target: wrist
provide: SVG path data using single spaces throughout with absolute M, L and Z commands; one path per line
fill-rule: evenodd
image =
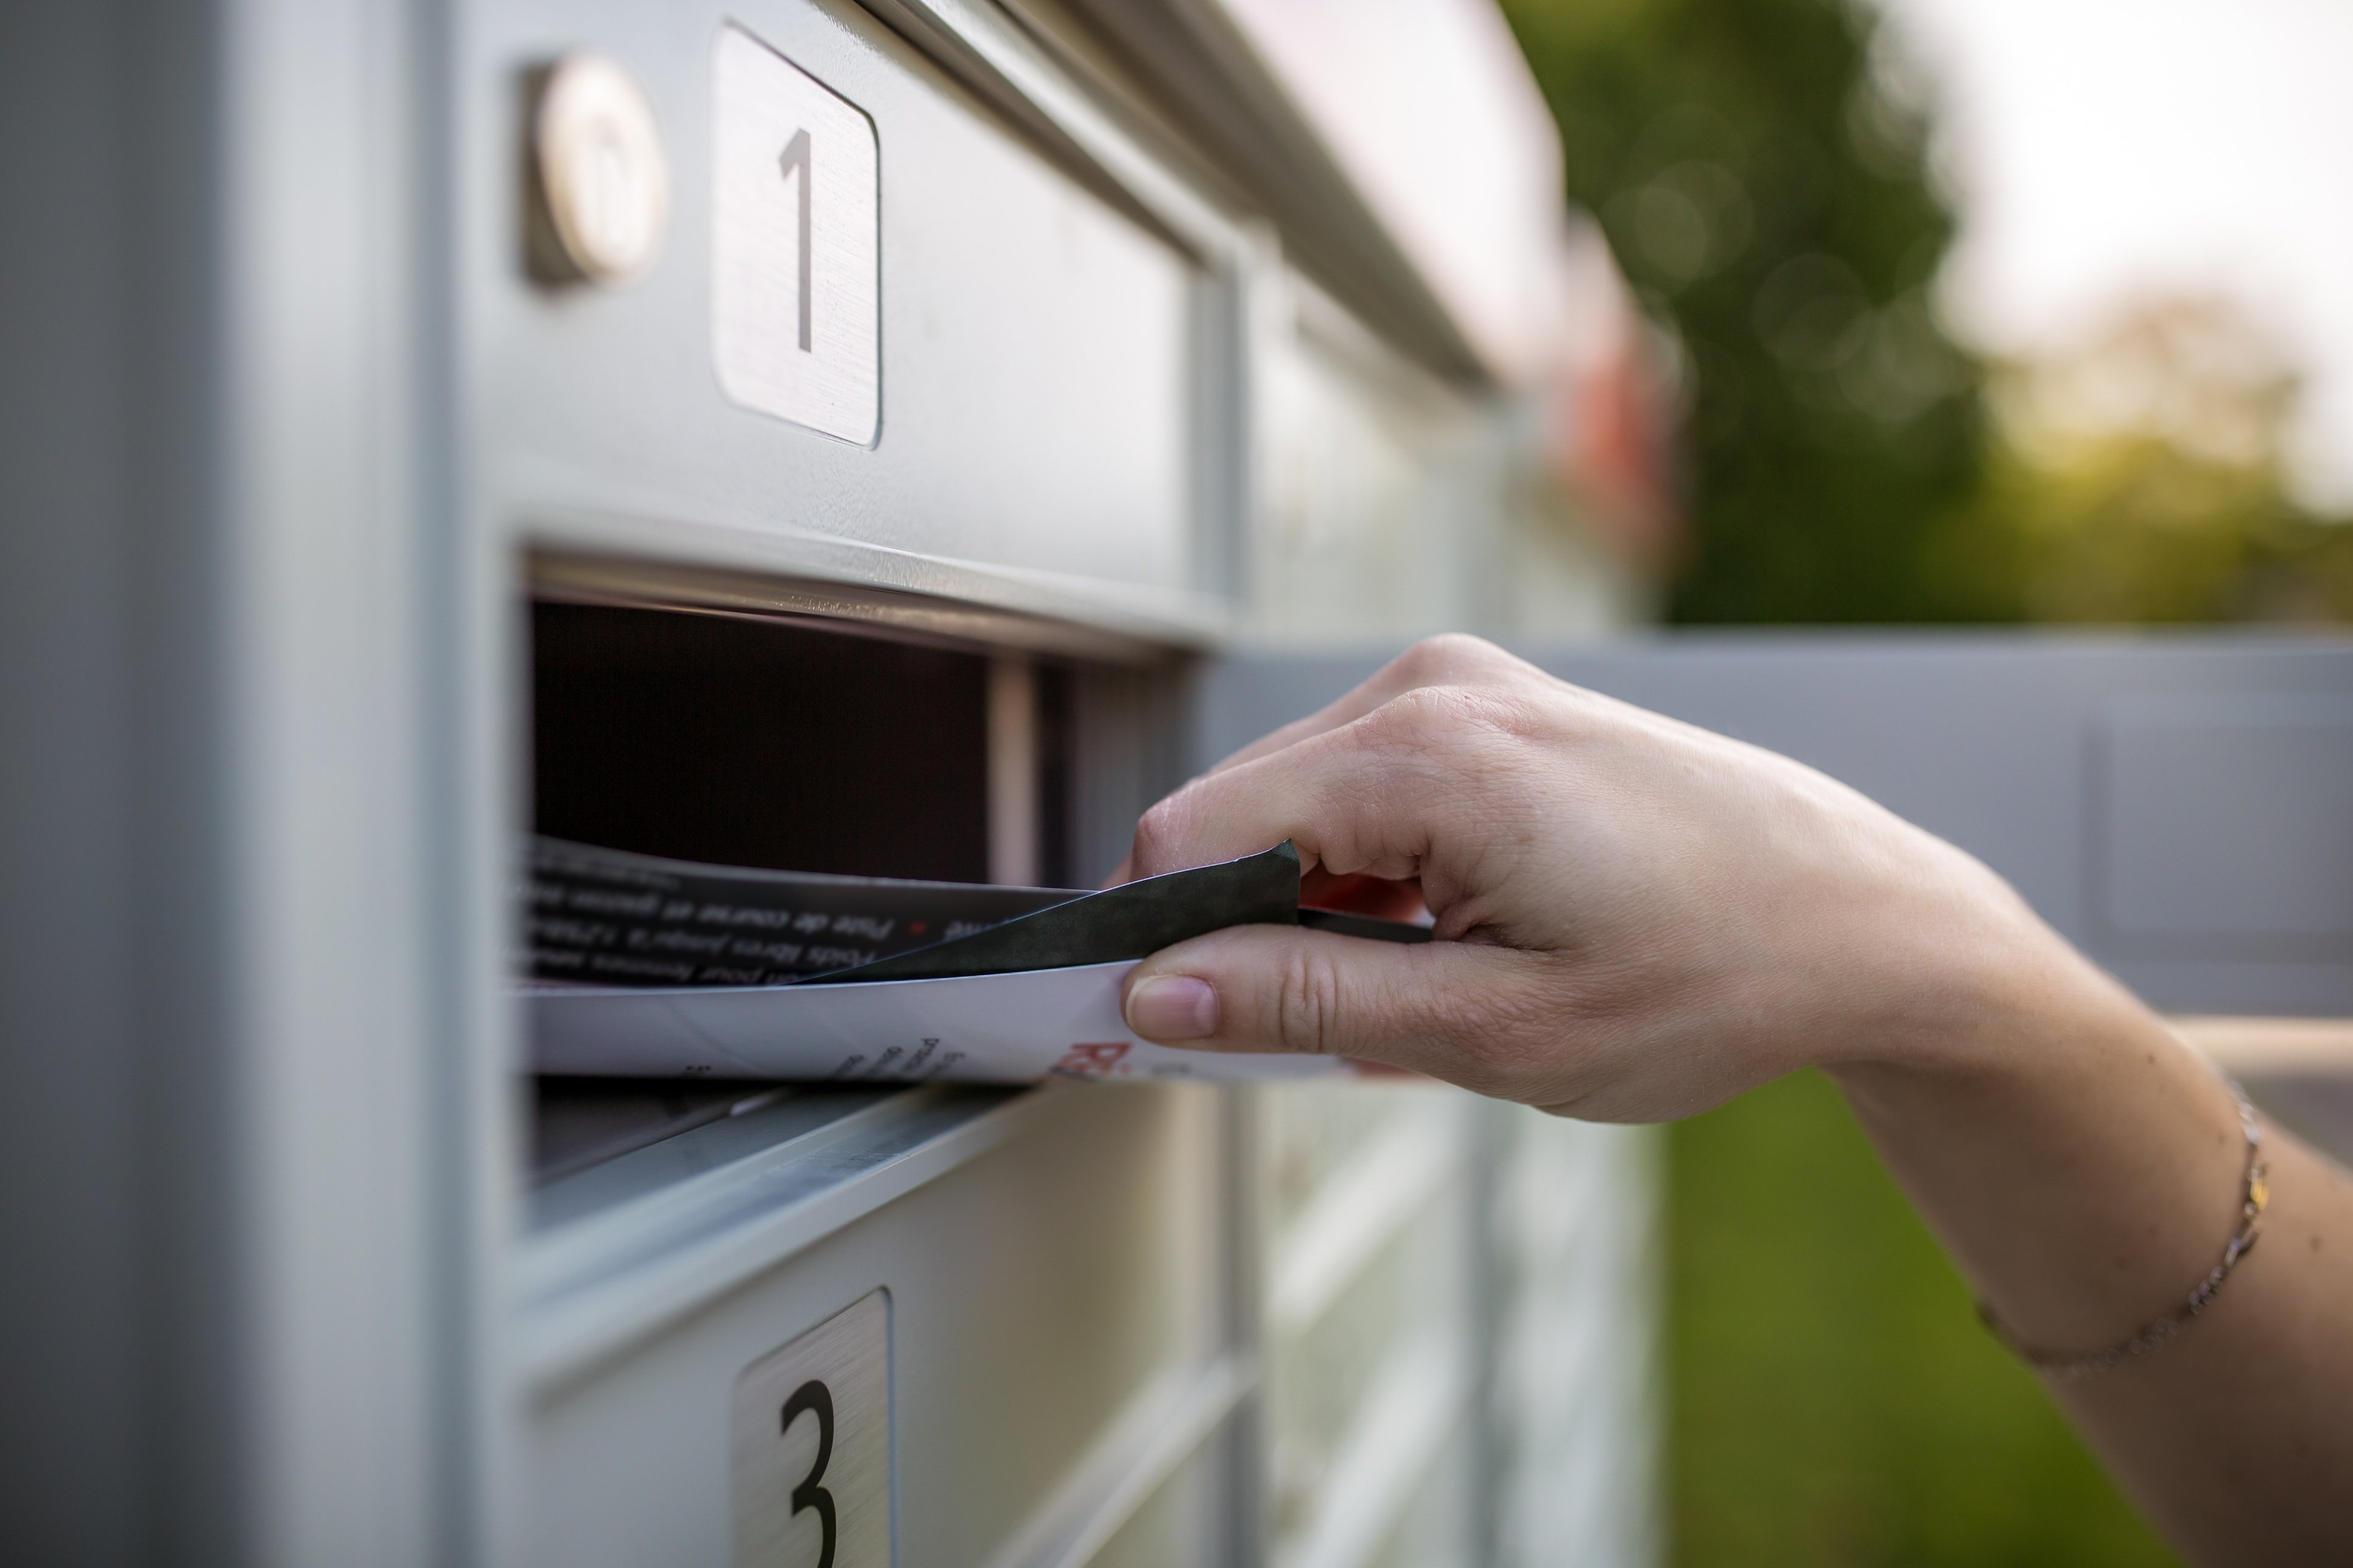
M 2001 953 L 2001 963 L 1961 963 L 1939 976 L 1935 997 L 1892 1047 L 1827 1068 L 1900 1184 L 1908 1191 L 1986 1305 L 2025 1343 L 2063 1351 L 2103 1348 L 2179 1303 L 2182 1292 L 2212 1265 L 2214 1248 L 2230 1231 L 2245 1151 L 2230 1088 L 2148 1008 L 2047 929 Z
M 1820 1064 L 1841 1086 L 1889 1079 L 1982 1079 L 2025 1072 L 2042 1077 L 2061 1068 L 2088 1045 L 2164 1026 L 2137 999 L 2044 923 L 2010 889 L 1972 860 L 1962 886 L 1928 898 L 1924 906 L 1876 923 L 1883 955 L 1873 1016 L 1839 1055 Z

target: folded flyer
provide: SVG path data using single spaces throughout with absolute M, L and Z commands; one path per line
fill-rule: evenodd
M 1155 1046 L 1127 1031 L 1118 1005 L 1123 981 L 1139 959 L 1175 942 L 1235 924 L 1303 923 L 1375 941 L 1426 942 L 1427 928 L 1298 907 L 1300 863 L 1293 847 L 1093 892 L 814 875 L 699 865 L 539 837 L 531 841 L 525 999 L 534 1070 L 549 1074 L 813 1079 L 1028 1082 L 1049 1077 L 1258 1082 L 1351 1072 L 1355 1065 L 1330 1058 L 1197 1052 Z

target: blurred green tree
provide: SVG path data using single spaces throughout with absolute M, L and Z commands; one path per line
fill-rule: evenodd
M 2353 621 L 2353 526 L 2316 515 L 2293 499 L 2284 474 L 2284 428 L 2302 390 L 2289 358 L 2238 308 L 2223 298 L 2162 297 L 2141 300 L 2063 350 L 2033 361 L 1995 366 L 1989 381 L 1996 441 L 1979 514 L 1931 550 L 1930 569 L 1975 581 L 1986 595 L 2014 595 L 2028 619 L 2081 624 Z
M 2148 302 L 2047 361 L 1989 366 L 1947 334 L 1929 303 L 1954 222 L 1927 163 L 1928 99 L 1861 0 L 1502 0 L 1562 130 L 1569 196 L 1596 213 L 1677 369 L 1688 543 L 1667 603 L 1671 620 L 1713 623 L 2353 621 L 2353 526 L 2313 516 L 2287 493 L 2279 445 L 2295 380 L 2241 317 L 2211 301 Z M 1666 1246 L 1670 1535 L 1678 1563 L 2160 1565 L 2173 1560 L 2115 1491 L 2035 1385 L 1977 1326 L 1966 1292 L 1824 1079 L 1802 1074 L 1671 1130 Z
M 1562 128 L 1569 196 L 1598 214 L 1630 280 L 1666 339 L 1683 401 L 1683 502 L 1691 536 L 1669 598 L 1669 618 L 1687 622 L 1872 623 L 2016 618 L 2023 605 L 2000 572 L 1936 570 L 1978 544 L 2000 562 L 2016 556 L 1978 502 L 1988 448 L 1978 363 L 1947 336 L 1930 308 L 1928 289 L 1952 236 L 1953 216 L 1928 175 L 1926 96 L 1876 38 L 1870 13 L 1841 0 L 1505 0 L 1504 8 Z

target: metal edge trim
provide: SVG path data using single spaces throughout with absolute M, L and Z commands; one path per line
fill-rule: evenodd
M 1073 79 L 1066 64 L 1050 57 L 1017 20 L 991 5 L 961 0 L 859 0 L 863 7 L 1022 129 L 1066 169 L 1196 262 L 1212 268 L 1232 266 L 1244 247 L 1238 226 L 1105 112 L 1091 85 Z
M 1049 1085 L 982 1110 L 934 1136 L 900 1149 L 889 1150 L 890 1134 L 932 1104 L 926 1097 L 912 1096 L 890 1103 L 902 1113 L 868 1123 L 861 1136 L 837 1140 L 832 1146 L 848 1164 L 870 1155 L 871 1161 L 823 1188 L 596 1282 L 521 1304 L 518 1335 L 519 1381 L 527 1395 L 543 1399 L 584 1378 L 672 1322 L 831 1234 L 1009 1141 L 1039 1116 L 1049 1102 L 1086 1089 Z M 773 1167 L 764 1165 L 711 1191 L 720 1193 L 755 1179 Z
M 537 596 L 668 608 L 860 623 L 976 646 L 1013 647 L 1131 664 L 1159 662 L 1172 653 L 1212 649 L 1226 641 L 1231 616 L 1226 607 L 1194 595 L 950 561 L 845 541 L 789 536 L 748 541 L 733 529 L 575 516 L 532 530 L 524 543 L 524 586 Z
M 526 1243 L 520 1277 L 526 1301 L 554 1300 L 598 1279 L 644 1265 L 687 1232 L 698 1211 L 723 1210 L 728 1194 L 779 1169 L 804 1163 L 823 1149 L 900 1125 L 943 1097 L 936 1086 L 917 1087 L 789 1136 L 739 1159 L 614 1203 L 611 1206 L 539 1229 Z M 702 1130 L 694 1127 L 675 1134 L 683 1138 Z
M 1410 257 L 1247 35 L 1216 5 L 1198 0 L 1170 0 L 1145 8 L 1111 0 L 1078 0 L 1075 9 L 1138 68 L 1146 89 L 1179 125 L 1202 142 L 1201 155 L 1225 177 L 1238 181 L 1257 207 L 1271 217 L 1281 213 L 1285 251 L 1382 330 L 1405 353 L 1444 380 L 1492 384 L 1496 378 L 1429 278 Z

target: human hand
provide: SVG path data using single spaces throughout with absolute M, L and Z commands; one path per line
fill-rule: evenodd
M 1291 927 L 1236 927 L 1166 949 L 1140 964 L 1126 987 L 1127 1019 L 1140 1036 L 1192 1048 L 1314 1051 L 1379 1061 L 1588 1120 L 1654 1121 L 1690 1115 L 1799 1067 L 1900 1060 L 1947 1051 L 2003 989 L 2088 970 L 1999 879 L 1974 859 L 1802 764 L 1561 682 L 1479 639 L 1451 636 L 1420 643 L 1334 705 L 1247 748 L 1154 807 L 1139 823 L 1126 873 L 1147 877 L 1294 841 L 1311 875 L 1417 880 L 1439 941 L 1407 948 Z
M 1883 1156 L 1989 1308 L 2021 1342 L 2072 1356 L 2116 1346 L 2197 1287 L 2241 1216 L 2247 1143 L 2231 1092 L 2157 1017 L 2044 927 L 2004 883 L 1968 856 L 1799 763 L 1565 684 L 1473 638 L 1422 643 L 1338 702 L 1245 750 L 1145 814 L 1127 869 L 1144 876 L 1238 857 L 1290 837 L 1311 882 L 1363 874 L 1418 886 L 1441 940 L 1411 947 L 1286 926 L 1233 927 L 1154 953 L 1129 977 L 1126 1018 L 1140 1036 L 1200 1049 L 1318 1051 L 1383 1062 L 1588 1120 L 1655 1121 L 1694 1114 L 1799 1066 L 1829 1067 Z M 2353 1288 L 2353 1187 L 2340 1171 L 2272 1128 L 2267 1244 L 2183 1342 L 2053 1390 L 2135 1496 L 2195 1562 L 2353 1562 L 2342 1493 L 2353 1469 L 2353 1341 L 2340 1306 Z

